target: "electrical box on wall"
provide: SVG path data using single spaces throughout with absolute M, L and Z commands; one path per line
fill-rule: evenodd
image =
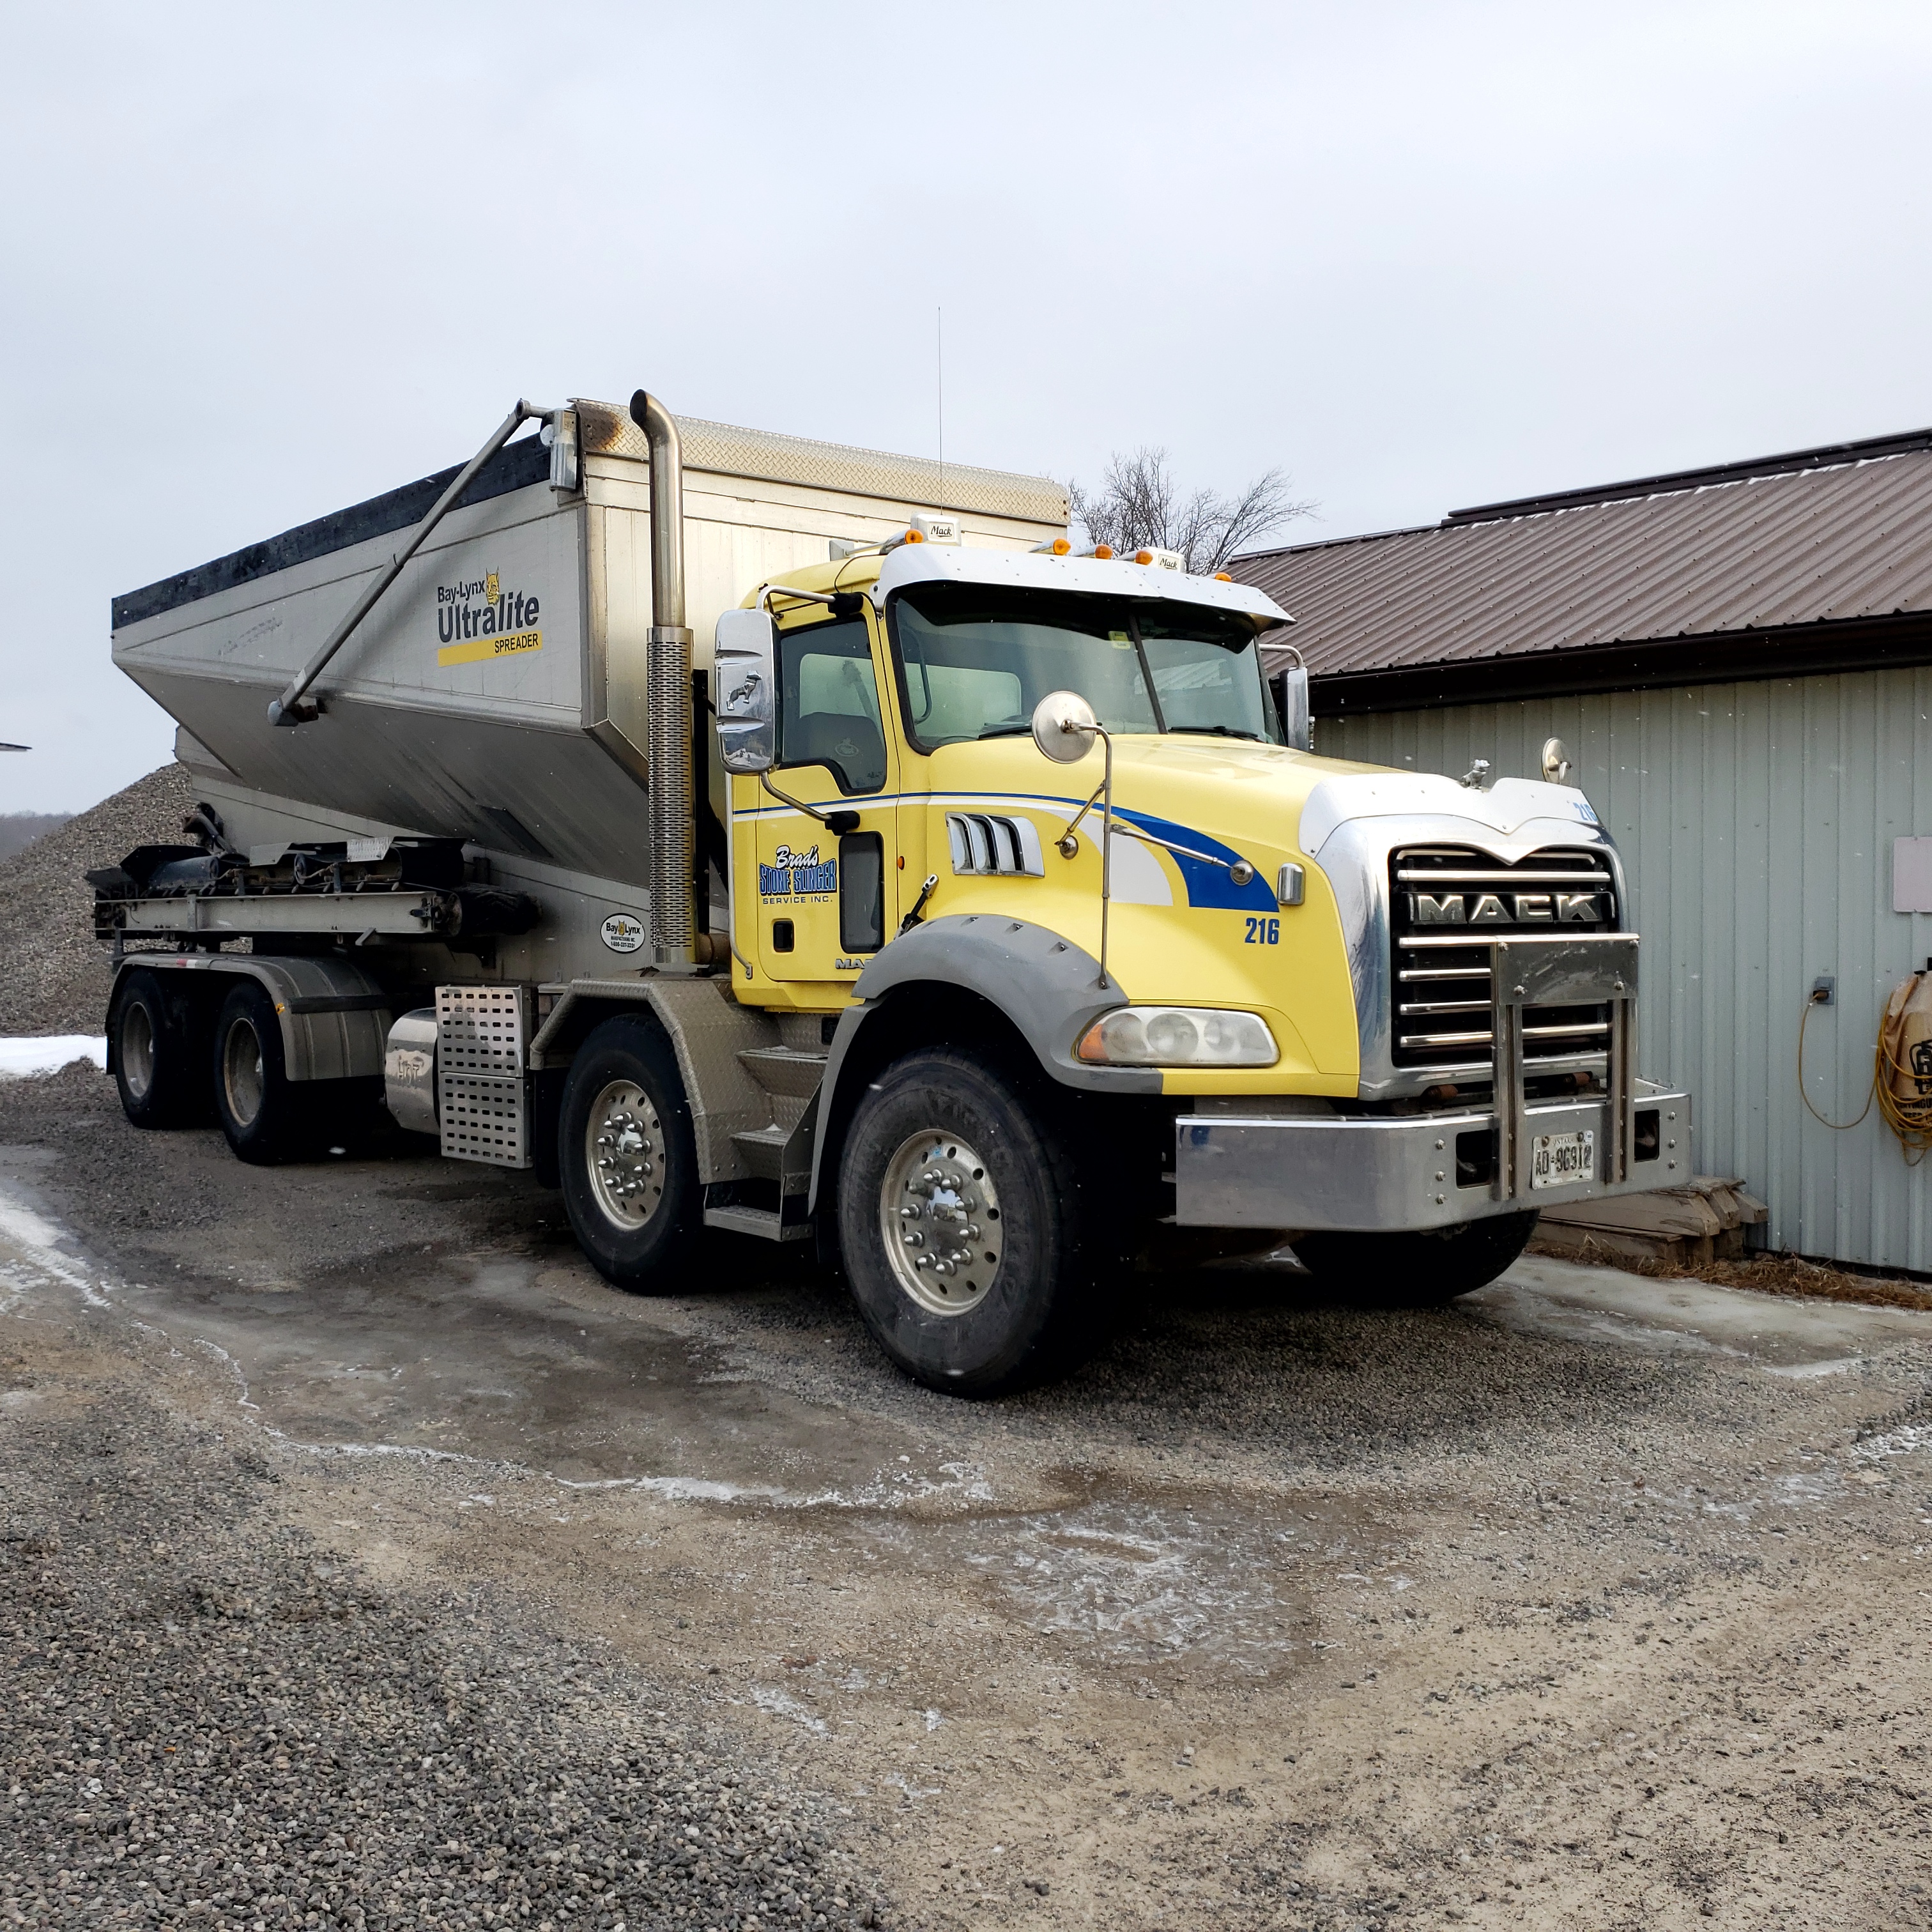
M 1895 839 L 1894 844 L 1893 895 L 1895 912 L 1932 914 L 1932 837 L 1904 837 Z

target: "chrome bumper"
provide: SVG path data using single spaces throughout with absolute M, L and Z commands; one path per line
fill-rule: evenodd
M 1598 934 L 1560 939 L 1499 938 L 1493 950 L 1494 1106 L 1435 1114 L 1362 1116 L 1186 1114 L 1177 1121 L 1176 1220 L 1180 1226 L 1273 1228 L 1300 1231 L 1394 1232 L 1460 1224 L 1474 1219 L 1680 1184 L 1690 1177 L 1690 1096 L 1634 1079 L 1631 1073 L 1638 943 L 1633 934 Z M 1606 1004 L 1612 1013 L 1604 1093 L 1586 1100 L 1532 1103 L 1525 1098 L 1521 1013 L 1526 1005 Z M 1591 1134 L 1588 1169 L 1573 1177 L 1536 1174 L 1538 1146 L 1545 1136 Z

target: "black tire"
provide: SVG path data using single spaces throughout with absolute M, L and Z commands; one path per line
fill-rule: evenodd
M 1290 1244 L 1298 1259 L 1319 1282 L 1384 1308 L 1440 1306 L 1490 1284 L 1520 1256 L 1536 1226 L 1538 1214 L 1532 1211 L 1490 1217 L 1438 1229 L 1390 1234 L 1324 1233 L 1304 1234 Z
M 952 1052 L 928 1049 L 898 1060 L 872 1083 L 854 1115 L 841 1160 L 838 1185 L 839 1244 L 853 1294 L 868 1326 L 892 1362 L 911 1378 L 944 1393 L 981 1398 L 1006 1394 L 1067 1372 L 1103 1340 L 1094 1289 L 1094 1253 L 1083 1238 L 1084 1188 L 1051 1100 L 1022 1070 Z
M 220 1008 L 212 1040 L 212 1076 L 217 1118 L 236 1157 L 250 1164 L 272 1165 L 306 1152 L 325 1138 L 332 1125 L 326 1089 L 338 1083 L 293 1082 L 287 1078 L 280 1024 L 272 1000 L 263 987 L 253 979 L 242 979 L 235 985 Z
M 658 1022 L 646 1016 L 624 1016 L 605 1021 L 589 1036 L 572 1063 L 558 1114 L 556 1166 L 566 1211 L 579 1244 L 600 1273 L 616 1286 L 634 1293 L 670 1293 L 689 1285 L 688 1267 L 703 1232 L 703 1200 L 690 1109 L 670 1042 Z
M 145 1130 L 172 1127 L 207 1120 L 212 1101 L 207 1062 L 207 1029 L 202 1006 L 194 990 L 166 982 L 148 969 L 136 968 L 124 973 L 116 990 L 109 1021 L 116 1084 L 124 1112 L 130 1123 Z

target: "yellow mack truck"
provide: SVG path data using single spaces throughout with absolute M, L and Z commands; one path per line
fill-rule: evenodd
M 1103 1337 L 1133 1259 L 1162 1228 L 1288 1245 L 1312 1274 L 1412 1302 L 1446 1300 L 1491 1281 L 1520 1253 L 1540 1207 L 1688 1177 L 1690 1102 L 1634 1072 L 1639 948 L 1618 854 L 1581 792 L 1549 778 L 1451 780 L 1322 760 L 1310 750 L 1306 674 L 1266 677 L 1261 652 L 1292 620 L 1264 594 L 1161 552 L 1074 551 L 1058 485 L 677 418 L 641 390 L 628 406 L 518 404 L 471 462 L 114 600 L 115 660 L 172 713 L 200 800 L 183 837 L 93 874 L 96 932 L 110 952 L 110 1060 L 128 1118 L 144 1127 L 214 1119 L 244 1160 L 300 1159 L 385 1108 L 449 1158 L 529 1168 L 559 1189 L 586 1255 L 620 1288 L 674 1290 L 717 1234 L 816 1242 L 895 1364 L 936 1389 L 989 1396 L 1064 1371 Z

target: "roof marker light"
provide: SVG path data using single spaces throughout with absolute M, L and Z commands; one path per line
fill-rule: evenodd
M 1063 536 L 1034 546 L 1033 554 L 1052 555 L 1057 556 L 1064 556 L 1069 554 L 1072 548 L 1069 539 Z
M 1231 574 L 1224 572 L 1214 573 L 1214 580 L 1226 583 L 1231 583 L 1234 581 Z
M 1092 555 L 1098 560 L 1112 560 L 1115 553 L 1111 546 L 1105 544 L 1098 544 L 1093 548 Z

